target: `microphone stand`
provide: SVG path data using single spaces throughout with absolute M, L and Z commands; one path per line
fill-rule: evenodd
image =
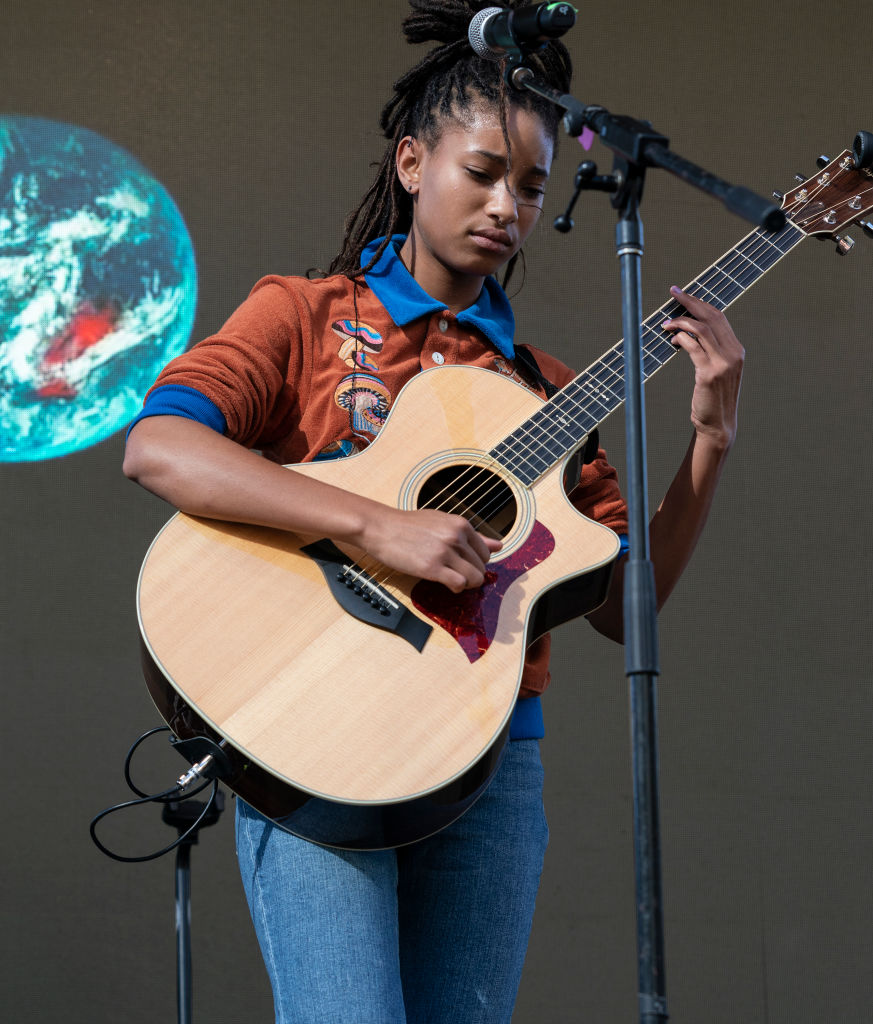
M 731 185 L 669 151 L 667 138 L 654 131 L 650 123 L 616 115 L 599 106 L 586 106 L 538 81 L 532 70 L 524 65 L 524 51 L 508 59 L 505 76 L 508 85 L 517 90 L 527 89 L 563 108 L 566 132 L 576 138 L 588 127 L 616 155 L 612 176 L 599 176 L 591 161 L 581 164 L 576 176 L 576 189 L 565 215 L 556 221 L 556 228 L 566 232 L 572 225 L 569 215 L 582 189 L 591 188 L 612 193 L 612 204 L 617 211 L 616 248 L 621 267 L 627 449 L 627 499 L 629 515 L 629 555 L 624 572 L 624 627 L 626 675 L 629 681 L 632 736 L 639 1021 L 644 1024 L 667 1021 L 659 817 L 656 679 L 659 673 L 655 579 L 649 552 L 642 347 L 641 259 L 643 252 L 643 229 L 639 207 L 648 166 L 658 166 L 721 200 L 731 211 L 773 232 L 786 223 L 781 209 L 744 188 Z
M 215 799 L 209 812 L 197 826 L 178 846 L 175 867 L 175 907 L 177 971 L 177 1024 L 193 1024 L 193 983 L 191 929 L 191 848 L 198 843 L 199 830 L 217 822 L 224 808 L 224 795 L 221 790 L 216 790 Z M 207 806 L 203 803 L 190 798 L 164 803 L 162 813 L 163 822 L 176 828 L 180 837 L 187 833 Z

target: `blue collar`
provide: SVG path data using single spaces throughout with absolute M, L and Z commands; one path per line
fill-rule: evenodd
M 366 282 L 385 308 L 397 326 L 405 326 L 417 318 L 445 309 L 445 304 L 429 296 L 414 279 L 399 257 L 399 249 L 407 236 L 394 235 L 379 260 L 365 275 Z M 505 292 L 493 277 L 485 277 L 483 288 L 474 304 L 459 313 L 456 318 L 459 323 L 466 323 L 480 330 L 501 354 L 510 359 L 514 358 L 513 340 L 515 325 L 514 315 Z M 375 239 L 364 249 L 361 259 L 362 267 L 370 261 L 382 239 Z

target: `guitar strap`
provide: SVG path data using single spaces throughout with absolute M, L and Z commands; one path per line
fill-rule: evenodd
M 515 362 L 525 369 L 531 379 L 543 389 L 548 400 L 558 393 L 559 389 L 543 375 L 532 353 L 527 346 L 517 345 L 515 349 Z M 585 464 L 593 462 L 596 457 L 599 446 L 599 430 L 595 428 L 589 435 L 584 446 L 577 455 L 581 455 L 581 461 Z

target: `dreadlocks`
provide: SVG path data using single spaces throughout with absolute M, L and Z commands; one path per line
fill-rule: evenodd
M 394 83 L 394 94 L 381 111 L 380 126 L 388 143 L 371 187 L 347 220 L 342 248 L 328 270 L 354 278 L 377 262 L 394 233 L 408 233 L 412 223 L 412 199 L 396 178 L 395 156 L 400 139 L 411 135 L 432 148 L 438 141 L 447 119 L 458 119 L 481 101 L 498 109 L 506 138 L 506 110 L 509 103 L 538 114 L 552 137 L 556 139 L 560 113 L 554 105 L 527 91 L 509 93 L 503 78 L 504 62 L 480 58 L 470 47 L 467 36 L 469 24 L 475 13 L 491 4 L 486 0 L 410 0 L 411 11 L 402 24 L 408 43 L 435 41 L 441 44 Z M 554 88 L 567 92 L 572 71 L 570 56 L 561 42 L 553 41 L 530 58 L 534 70 Z M 360 266 L 361 253 L 371 241 L 383 235 L 385 239 L 366 268 Z M 530 0 L 504 0 L 503 6 L 509 10 L 526 6 Z M 517 256 L 506 267 L 504 287 L 510 278 Z

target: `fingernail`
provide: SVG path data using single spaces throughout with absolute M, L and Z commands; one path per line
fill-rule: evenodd
M 679 287 L 674 285 L 670 287 L 670 292 L 673 294 L 682 294 L 682 290 Z

